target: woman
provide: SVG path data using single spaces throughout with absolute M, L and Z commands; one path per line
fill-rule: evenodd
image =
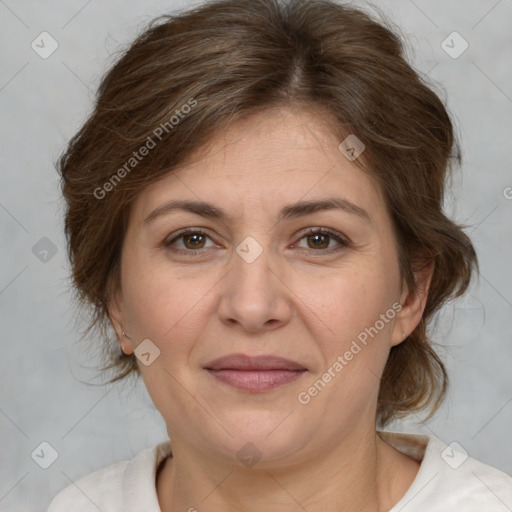
M 434 437 L 381 432 L 391 420 L 428 408 L 432 414 L 442 401 L 448 383 L 444 366 L 430 345 L 427 322 L 446 301 L 465 292 L 478 261 L 470 240 L 442 211 L 445 177 L 460 156 L 450 117 L 440 99 L 405 61 L 400 40 L 390 28 L 359 10 L 327 1 L 224 0 L 209 3 L 177 16 L 163 17 L 146 30 L 106 75 L 100 87 L 95 110 L 58 162 L 67 206 L 65 222 L 74 281 L 80 302 L 93 308 L 91 328 L 99 328 L 107 344 L 114 331 L 120 351 L 105 369 L 117 371 L 112 381 L 134 374 L 140 375 L 155 405 L 165 420 L 170 440 L 81 478 L 56 496 L 48 511 L 296 511 L 485 511 L 512 508 L 512 478 Z

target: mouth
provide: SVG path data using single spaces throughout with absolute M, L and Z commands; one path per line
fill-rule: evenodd
M 296 380 L 308 370 L 300 363 L 287 359 L 274 356 L 248 356 L 244 354 L 233 354 L 210 362 L 203 367 L 211 375 L 219 381 L 242 391 L 257 392 L 268 391 Z

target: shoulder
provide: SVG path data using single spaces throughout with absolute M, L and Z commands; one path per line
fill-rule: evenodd
M 122 505 L 122 487 L 123 477 L 130 460 L 124 460 L 97 470 L 78 479 L 71 483 L 55 496 L 49 506 L 48 512 L 62 512 L 72 510 L 76 512 L 84 512 L 102 510 L 103 512 L 119 510 Z
M 104 512 L 127 512 L 134 507 L 144 506 L 147 512 L 159 512 L 158 503 L 155 484 L 156 469 L 160 461 L 170 454 L 170 443 L 167 441 L 140 451 L 131 459 L 119 461 L 88 474 L 72 482 L 55 496 L 49 506 L 47 512 L 96 512 L 100 510 Z
M 413 512 L 427 510 L 436 510 L 436 512 L 452 511 L 477 512 L 503 512 L 512 509 L 512 477 L 497 469 L 473 458 L 457 443 L 446 444 L 435 436 L 424 436 L 408 434 L 384 433 L 383 439 L 392 444 L 395 448 L 420 461 L 420 469 L 413 483 L 406 493 L 391 511 Z

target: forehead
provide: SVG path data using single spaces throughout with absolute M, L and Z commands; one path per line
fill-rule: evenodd
M 173 198 L 221 203 L 223 209 L 229 209 L 231 205 L 243 203 L 244 209 L 253 207 L 268 210 L 300 200 L 317 200 L 335 196 L 344 198 L 368 210 L 374 210 L 382 205 L 379 189 L 373 179 L 345 156 L 338 148 L 341 141 L 331 121 L 322 118 L 312 110 L 300 110 L 274 109 L 256 114 L 234 123 L 227 129 L 218 134 L 205 146 L 190 156 L 184 163 L 144 190 L 133 205 L 138 217 L 149 214 L 149 210 Z

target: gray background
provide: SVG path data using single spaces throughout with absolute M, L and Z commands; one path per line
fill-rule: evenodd
M 120 1 L 0 0 L 0 43 L 1 169 L 0 216 L 3 236 L 0 293 L 2 338 L 0 416 L 0 511 L 45 510 L 52 496 L 74 479 L 113 462 L 133 456 L 139 450 L 167 438 L 163 420 L 155 410 L 142 384 L 99 387 L 94 370 L 95 359 L 78 340 L 75 312 L 67 279 L 68 273 L 57 174 L 52 165 L 69 137 L 76 131 L 92 108 L 93 93 L 102 74 L 113 61 L 113 52 L 131 40 L 153 16 L 192 5 L 188 2 L 145 0 Z M 512 381 L 510 369 L 512 358 L 512 275 L 510 271 L 512 201 L 511 178 L 512 146 L 512 0 L 453 1 L 397 0 L 376 3 L 401 27 L 409 41 L 412 64 L 437 82 L 440 95 L 446 97 L 461 135 L 465 157 L 462 174 L 457 173 L 445 208 L 459 222 L 466 223 L 480 259 L 482 274 L 464 299 L 448 305 L 439 316 L 435 338 L 442 346 L 440 351 L 451 375 L 450 395 L 441 411 L 427 424 L 414 416 L 390 429 L 433 433 L 448 443 L 456 440 L 472 456 L 512 474 L 512 445 L 509 440 L 512 420 Z M 32 460 L 31 453 L 44 440 L 58 451 L 58 459 L 45 471 Z M 42 59 L 31 47 L 31 42 L 43 31 L 50 33 L 60 46 L 48 59 Z M 455 30 L 470 44 L 468 50 L 454 60 L 441 47 L 441 42 Z M 31 248 L 46 236 L 58 251 L 45 262 L 36 257 Z

